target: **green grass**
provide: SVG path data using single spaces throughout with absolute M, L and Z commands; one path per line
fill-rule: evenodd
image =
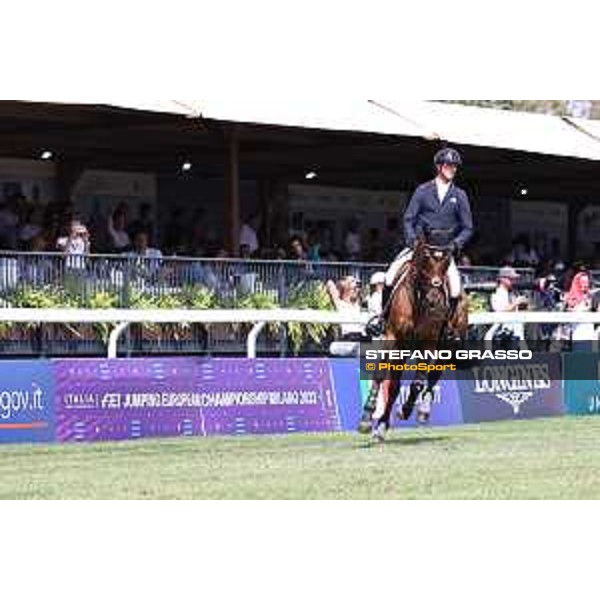
M 600 498 L 600 418 L 566 417 L 534 421 L 504 422 L 461 427 L 392 432 L 385 445 L 371 445 L 365 438 L 350 434 L 300 435 L 275 437 L 209 438 L 158 440 L 112 444 L 70 446 L 18 446 L 0 447 L 0 498 L 5 499 L 143 499 L 147 498 L 182 499 L 403 499 L 531 499 Z

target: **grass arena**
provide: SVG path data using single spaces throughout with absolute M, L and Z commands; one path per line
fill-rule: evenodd
M 580 499 L 600 497 L 600 420 L 593 417 L 565 417 L 527 421 L 491 423 L 393 432 L 385 445 L 375 445 L 357 434 L 343 433 L 177 439 L 62 446 L 8 446 L 1 449 L 0 498 L 25 499 L 409 499 Z

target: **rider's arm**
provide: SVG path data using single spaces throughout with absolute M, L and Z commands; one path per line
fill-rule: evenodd
M 407 246 L 411 248 L 414 246 L 418 233 L 416 229 L 418 215 L 421 207 L 421 195 L 418 188 L 413 195 L 405 212 L 404 217 L 404 228 L 405 238 Z
M 459 195 L 458 202 L 458 216 L 460 224 L 459 232 L 455 238 L 454 243 L 459 249 L 463 248 L 473 235 L 473 221 L 469 201 L 466 193 Z

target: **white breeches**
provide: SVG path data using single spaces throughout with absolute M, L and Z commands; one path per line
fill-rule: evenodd
M 404 248 L 396 257 L 390 266 L 386 274 L 386 285 L 391 286 L 393 283 L 399 270 L 406 262 L 412 258 L 414 252 L 409 248 Z M 450 297 L 454 298 L 458 298 L 462 292 L 461 276 L 453 257 L 452 256 L 447 272 Z

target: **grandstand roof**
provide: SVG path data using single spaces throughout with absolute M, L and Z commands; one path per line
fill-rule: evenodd
M 384 101 L 380 103 L 373 101 L 316 97 L 309 101 L 305 98 L 241 95 L 234 97 L 207 96 L 205 100 L 183 100 L 145 101 L 129 100 L 33 99 L 32 102 L 60 103 L 135 110 L 223 121 L 338 131 L 359 132 L 430 139 L 438 139 L 460 144 L 600 161 L 600 122 L 549 115 L 422 101 Z

